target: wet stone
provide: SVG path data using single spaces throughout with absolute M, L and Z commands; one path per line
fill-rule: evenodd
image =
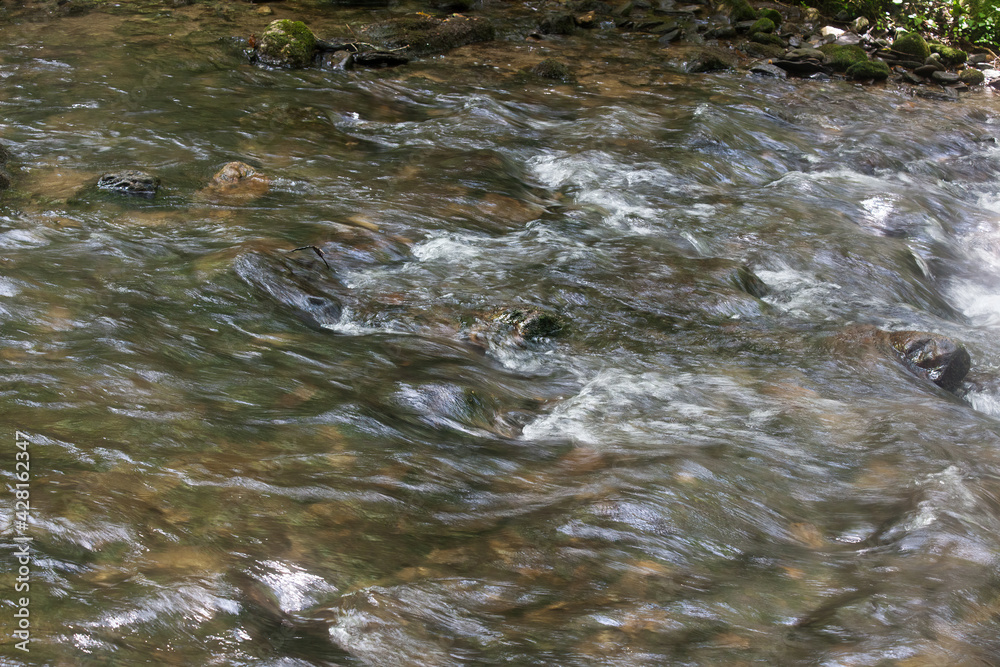
M 535 340 L 554 336 L 560 333 L 565 327 L 565 322 L 558 316 L 536 309 L 507 308 L 496 311 L 491 318 L 495 324 L 510 326 L 518 337 L 527 340 Z
M 889 333 L 890 343 L 908 367 L 919 376 L 924 377 L 945 389 L 952 391 L 958 388 L 971 368 L 971 357 L 965 348 L 949 338 L 930 333 L 913 331 L 902 331 Z
M 772 64 L 786 71 L 787 73 L 802 76 L 806 76 L 826 70 L 820 62 L 813 60 L 798 60 L 794 61 L 788 60 L 778 60 Z
M 929 78 L 936 72 L 942 71 L 939 67 L 934 65 L 926 65 L 915 68 L 913 71 L 916 75 Z
M 931 79 L 936 82 L 946 84 L 957 83 L 961 79 L 957 73 L 940 71 L 936 71 L 931 75 Z
M 98 188 L 122 194 L 151 198 L 155 195 L 161 183 L 158 178 L 147 173 L 135 170 L 125 170 L 117 172 L 106 173 L 100 177 L 97 184 Z
M 705 38 L 724 39 L 730 39 L 737 36 L 737 29 L 732 26 L 721 26 L 710 30 L 705 33 Z
M 758 63 L 750 68 L 750 72 L 754 74 L 779 78 L 787 78 L 787 74 L 785 70 L 772 64 L 766 63 Z
M 407 57 L 397 53 L 382 51 L 371 51 L 369 52 L 354 54 L 352 61 L 353 64 L 360 67 L 377 68 L 385 68 L 394 67 L 406 64 L 411 60 Z

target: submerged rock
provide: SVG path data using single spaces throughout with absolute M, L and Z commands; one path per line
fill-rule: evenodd
M 104 174 L 99 179 L 97 184 L 98 188 L 122 194 L 151 198 L 156 194 L 161 181 L 156 177 L 144 172 L 136 170 L 124 170 Z
M 267 193 L 270 187 L 270 179 L 265 175 L 258 172 L 251 166 L 243 162 L 235 161 L 226 164 L 214 175 L 209 185 L 198 192 L 201 196 L 233 202 L 243 202 L 260 197 Z
M 299 68 L 306 67 L 311 64 L 316 48 L 316 39 L 312 32 L 303 22 L 283 19 L 271 22 L 261 36 L 257 49 L 257 55 L 261 62 L 273 66 Z
M 572 79 L 570 69 L 567 65 L 549 57 L 531 68 L 531 73 L 541 78 L 563 81 L 568 81 Z

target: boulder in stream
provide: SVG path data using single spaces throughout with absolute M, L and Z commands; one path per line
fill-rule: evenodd
M 267 26 L 260 39 L 257 48 L 257 58 L 265 64 L 280 67 L 300 68 L 309 66 L 312 62 L 316 49 L 316 39 L 312 32 L 303 22 L 283 19 L 274 21 Z

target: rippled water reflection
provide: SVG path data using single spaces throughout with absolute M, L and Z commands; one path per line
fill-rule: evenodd
M 12 448 L 15 427 L 33 437 L 34 554 L 32 659 L 3 647 L 9 664 L 734 665 L 987 665 L 999 662 L 1000 408 L 1000 273 L 998 104 L 988 91 L 952 105 L 909 97 L 903 89 L 666 73 L 660 52 L 633 41 L 609 63 L 581 61 L 576 85 L 526 84 L 515 68 L 551 54 L 581 57 L 600 36 L 464 50 L 388 72 L 268 71 L 247 66 L 232 35 L 264 25 L 248 4 L 223 24 L 197 4 L 154 20 L 107 15 L 4 28 L 2 138 L 15 156 L 18 190 L 5 195 L 0 223 L 0 406 Z M 912 375 L 891 357 L 836 342 L 853 324 L 935 331 L 965 343 L 974 365 L 962 399 Z M 239 158 L 271 176 L 271 192 L 249 202 L 220 202 L 197 194 L 220 165 Z M 505 306 L 559 313 L 569 326 L 556 338 L 524 341 L 486 327 L 487 314 Z M 90 188 L 99 173 L 141 167 L 161 176 L 165 187 L 154 201 L 121 201 Z M 738 281 L 744 265 L 767 285 L 760 299 Z M 12 591 L 16 564 L 0 557 L 5 591 Z

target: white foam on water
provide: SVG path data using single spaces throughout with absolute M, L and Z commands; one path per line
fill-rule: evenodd
M 655 445 L 673 442 L 695 444 L 714 433 L 731 432 L 739 424 L 726 416 L 730 409 L 722 405 L 744 392 L 738 385 L 728 378 L 703 374 L 650 372 L 632 373 L 617 369 L 608 369 L 600 372 L 575 395 L 563 401 L 550 413 L 524 426 L 522 436 L 526 439 L 568 438 L 575 442 L 595 446 L 634 445 Z
M 809 274 L 788 268 L 775 270 L 757 269 L 756 274 L 770 287 L 770 292 L 763 300 L 797 317 L 809 318 L 811 310 L 826 311 L 825 305 L 838 299 L 838 291 L 843 288 L 835 283 L 820 280 Z M 827 315 L 827 319 L 832 319 L 834 315 Z
M 17 282 L 6 277 L 0 276 L 0 297 L 13 297 L 20 293 L 20 288 Z
M 533 158 L 529 163 L 535 177 L 549 188 L 556 189 L 571 187 L 580 190 L 574 194 L 578 203 L 594 205 L 604 212 L 603 221 L 608 226 L 640 233 L 650 233 L 668 220 L 667 208 L 657 201 L 663 194 L 678 190 L 676 175 L 658 164 L 625 164 L 609 154 L 601 151 L 587 151 L 574 154 L 565 153 L 549 154 Z
M 269 569 L 268 573 L 261 577 L 262 581 L 269 586 L 276 596 L 280 607 L 283 611 L 290 612 L 300 611 L 316 604 L 320 597 L 337 589 L 321 577 L 309 573 L 300 568 L 277 561 L 266 561 L 262 564 Z

